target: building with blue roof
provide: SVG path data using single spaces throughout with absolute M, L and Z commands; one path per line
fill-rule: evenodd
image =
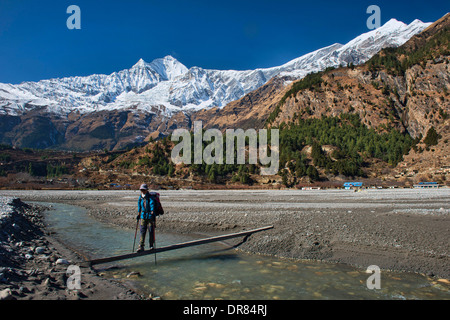
M 364 185 L 363 184 L 362 182 L 347 182 L 343 184 L 344 188 L 348 190 L 354 188 L 360 188 Z

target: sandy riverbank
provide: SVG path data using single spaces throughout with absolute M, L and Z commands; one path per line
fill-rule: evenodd
M 384 269 L 415 272 L 450 279 L 450 189 L 427 190 L 399 189 L 382 190 L 364 190 L 357 192 L 338 190 L 307 191 L 291 190 L 263 191 L 193 191 L 161 191 L 161 200 L 167 213 L 158 220 L 158 230 L 185 233 L 199 232 L 210 233 L 237 231 L 274 224 L 273 230 L 254 235 L 240 246 L 241 250 L 289 258 L 317 260 L 344 263 L 365 268 L 372 264 Z M 138 191 L 1 191 L 0 195 L 16 196 L 25 201 L 62 202 L 86 207 L 91 215 L 100 220 L 132 229 L 135 223 Z

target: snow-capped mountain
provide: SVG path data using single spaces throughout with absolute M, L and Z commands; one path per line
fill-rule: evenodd
M 275 76 L 288 76 L 295 79 L 301 78 L 312 72 L 321 71 L 328 67 L 335 67 L 352 63 L 356 65 L 364 63 L 383 48 L 400 46 L 414 35 L 419 33 L 431 24 L 416 20 L 408 25 L 393 19 L 380 28 L 364 34 L 344 45 L 336 44 L 323 48 L 293 60 L 281 66 L 271 68 L 241 71 L 231 70 L 210 70 L 197 67 L 188 68 L 171 56 L 167 56 L 148 63 L 141 59 L 132 68 L 106 75 L 94 75 L 83 77 L 70 77 L 58 79 L 43 80 L 38 82 L 25 82 L 17 85 L 0 84 L 0 115 L 20 115 L 37 108 L 42 108 L 51 114 L 64 115 L 74 112 L 85 114 L 100 111 L 123 110 L 136 110 L 153 113 L 157 107 L 167 118 L 178 111 L 191 111 L 214 107 L 223 107 L 227 104 L 262 86 Z

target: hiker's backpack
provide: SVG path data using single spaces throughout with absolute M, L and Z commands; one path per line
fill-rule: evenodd
M 159 195 L 160 197 L 159 193 L 155 192 L 150 192 L 149 195 L 152 200 L 154 203 L 154 212 L 155 216 L 159 216 L 164 214 L 164 211 L 162 206 L 160 202 Z

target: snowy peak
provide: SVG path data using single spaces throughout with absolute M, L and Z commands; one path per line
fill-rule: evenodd
M 73 77 L 45 80 L 37 82 L 27 82 L 17 85 L 0 84 L 0 114 L 20 114 L 37 107 L 45 107 L 49 113 L 67 114 L 73 111 L 87 113 L 105 110 L 119 110 L 136 109 L 146 112 L 154 112 L 155 107 L 164 109 L 167 117 L 175 112 L 217 107 L 223 107 L 227 104 L 262 86 L 275 76 L 288 76 L 295 79 L 299 79 L 312 72 L 322 71 L 328 67 L 336 67 L 350 63 L 357 65 L 365 62 L 382 49 L 388 47 L 396 47 L 402 45 L 414 35 L 421 32 L 430 25 L 417 20 L 408 25 L 392 18 L 380 28 L 363 34 L 344 45 L 337 43 L 307 54 L 277 67 L 244 71 L 226 70 L 213 70 L 196 67 L 188 68 L 170 55 L 148 62 L 141 59 L 130 68 L 107 75 L 93 75 L 85 77 Z
M 176 59 L 169 55 L 163 58 L 156 59 L 150 63 L 151 67 L 160 74 L 164 75 L 167 80 L 171 80 L 176 78 L 184 74 L 188 71 L 188 68 L 181 63 Z
M 337 67 L 351 63 L 358 65 L 366 62 L 374 55 L 384 48 L 389 47 L 397 47 L 402 45 L 414 35 L 421 32 L 431 24 L 429 23 L 424 23 L 418 20 L 408 25 L 395 19 L 391 19 L 381 27 L 361 35 L 344 45 L 337 43 L 297 58 L 280 67 L 284 70 L 281 70 L 280 75 L 300 78 L 305 76 L 309 73 L 323 70 L 329 67 Z
M 161 76 L 164 81 L 171 80 L 184 74 L 188 71 L 188 68 L 181 63 L 176 59 L 169 55 L 163 58 L 159 58 L 154 60 L 150 63 L 145 62 L 142 58 L 129 70 L 144 70 L 156 73 Z
M 382 26 L 376 30 L 382 29 L 380 28 L 394 30 L 406 27 L 408 25 L 394 18 L 392 18 Z
M 137 69 L 146 68 L 148 65 L 142 58 L 134 65 L 133 66 L 131 69 Z
M 404 28 L 409 28 L 409 29 L 418 27 L 420 28 L 425 24 L 430 25 L 433 23 L 425 23 L 422 21 L 418 19 L 413 20 L 409 25 L 395 19 L 391 19 L 386 25 L 387 25 L 390 23 L 394 24 L 395 23 L 398 25 L 402 24 Z
M 428 27 L 432 23 L 424 23 L 419 20 L 415 20 L 410 24 L 408 25 L 395 19 L 392 19 L 379 28 L 363 34 L 346 44 L 346 47 L 351 47 L 372 46 L 373 49 L 378 51 L 385 47 L 396 47 L 402 45 L 414 35 L 419 33 Z

